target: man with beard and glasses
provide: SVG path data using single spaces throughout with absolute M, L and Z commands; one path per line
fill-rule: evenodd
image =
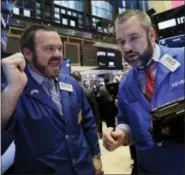
M 148 15 L 144 12 L 137 10 L 127 10 L 118 16 L 115 22 L 116 38 L 124 59 L 125 61 L 129 63 L 132 67 L 122 82 L 120 82 L 118 100 L 119 101 L 118 108 L 118 122 L 115 132 L 112 128 L 108 128 L 104 135 L 103 143 L 105 148 L 111 152 L 120 146 L 126 146 L 133 143 L 136 145 L 137 163 L 137 174 L 148 174 L 155 175 L 159 174 L 164 175 L 185 174 L 184 161 L 184 116 L 173 119 L 164 125 L 161 126 L 161 133 L 164 137 L 162 144 L 156 144 L 149 130 L 151 126 L 151 111 L 163 105 L 174 101 L 178 99 L 184 98 L 184 48 L 169 48 L 155 44 L 155 33 Z M 175 132 L 177 137 L 181 137 L 181 140 L 171 139 Z
M 20 39 L 20 45 L 22 53 L 17 53 L 1 60 L 7 83 L 2 85 L 2 128 L 13 132 L 15 136 L 15 150 L 14 168 L 16 174 L 48 174 L 89 175 L 100 174 L 102 166 L 101 161 L 97 130 L 92 111 L 84 95 L 83 90 L 76 80 L 69 76 L 60 73 L 63 56 L 63 45 L 59 34 L 51 27 L 39 25 L 33 25 L 24 31 Z

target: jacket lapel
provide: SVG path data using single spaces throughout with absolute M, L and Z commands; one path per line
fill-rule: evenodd
M 136 100 L 140 102 L 141 104 L 142 105 L 146 107 L 149 112 L 151 109 L 151 104 L 153 103 L 149 103 L 147 99 L 146 99 L 144 95 L 141 91 L 138 84 L 137 83 L 137 73 L 135 69 L 132 69 L 129 76 L 129 83 L 127 84 L 132 85 L 129 88 Z M 154 95 L 154 97 L 160 87 L 162 83 L 168 75 L 170 72 L 170 70 L 168 69 L 160 63 L 158 61 L 157 66 L 156 79 L 155 77 L 156 82 L 155 86 Z M 169 48 L 164 47 L 160 47 L 161 55 L 161 59 L 166 53 L 170 55 L 174 58 L 176 58 L 177 55 L 174 54 L 170 52 Z
M 24 71 L 26 72 L 28 79 L 28 80 L 25 92 L 26 93 L 30 96 L 35 99 L 41 103 L 45 105 L 49 108 L 50 108 L 56 112 L 59 113 L 56 105 L 44 90 L 32 77 L 28 70 Z
M 137 73 L 135 69 L 132 69 L 132 71 L 130 79 L 131 82 L 127 84 L 133 85 L 132 86 L 128 88 L 131 90 L 132 94 L 139 103 L 141 103 L 142 106 L 145 106 L 148 111 L 152 110 L 151 109 L 150 104 L 147 99 L 146 99 L 144 95 L 140 89 L 138 84 L 136 80 L 137 80 L 137 75 L 136 75 Z
M 162 64 L 159 62 L 157 64 L 156 80 L 154 95 L 155 94 L 156 94 L 158 90 L 162 84 L 162 83 L 171 71 Z M 171 54 L 169 53 L 169 49 L 164 47 L 159 48 L 161 49 L 161 58 L 166 54 L 168 54 L 174 58 L 176 58 L 177 55 L 173 54 Z
M 61 102 L 63 107 L 64 118 L 67 125 L 68 120 L 69 121 L 71 109 L 71 99 L 70 101 L 72 93 L 73 92 L 65 91 L 67 90 L 62 90 L 60 89 Z M 60 76 L 59 79 L 59 83 L 62 82 L 69 84 L 70 84 L 72 83 L 68 82 L 67 78 Z

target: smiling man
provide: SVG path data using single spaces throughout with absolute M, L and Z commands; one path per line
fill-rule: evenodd
M 151 126 L 151 111 L 156 108 L 184 97 L 184 48 L 175 48 L 171 49 L 166 47 L 160 46 L 155 43 L 155 33 L 149 17 L 145 12 L 137 10 L 127 10 L 118 16 L 115 23 L 116 37 L 124 60 L 132 66 L 127 75 L 120 84 L 118 96 L 118 124 L 115 131 L 110 127 L 104 134 L 104 145 L 107 150 L 112 151 L 122 145 L 125 146 L 135 142 L 136 147 L 137 161 L 137 174 L 147 174 L 154 175 L 159 174 L 164 175 L 185 174 L 184 163 L 184 115 L 172 119 L 160 126 L 163 137 L 162 145 L 157 144 L 155 143 L 149 130 Z M 177 86 L 173 86 L 176 81 L 183 82 Z
M 3 85 L 2 98 L 2 128 L 12 130 L 15 136 L 15 159 L 14 166 L 16 174 L 49 174 L 88 175 L 100 174 L 102 166 L 96 126 L 91 109 L 84 95 L 83 90 L 79 84 L 71 77 L 60 73 L 63 56 L 63 45 L 59 34 L 53 29 L 47 26 L 37 25 L 33 25 L 24 31 L 20 40 L 20 44 L 22 53 L 17 53 L 2 60 L 2 64 L 6 78 L 7 84 Z

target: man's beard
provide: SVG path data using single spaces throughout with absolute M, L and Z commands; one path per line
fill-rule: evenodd
M 151 59 L 153 55 L 153 47 L 151 41 L 150 42 L 149 37 L 147 37 L 148 46 L 145 51 L 144 51 L 142 55 L 139 56 L 139 59 L 141 62 L 142 63 L 140 67 L 147 67 L 148 63 Z
M 33 59 L 32 66 L 43 76 L 49 78 L 54 78 L 59 76 L 60 70 L 61 69 L 55 70 L 57 71 L 52 71 L 52 74 L 49 70 L 48 67 L 48 63 L 52 60 L 56 59 L 60 59 L 56 57 L 51 57 L 47 64 L 47 65 L 43 65 L 39 63 L 38 58 L 35 52 L 33 54 Z
M 153 54 L 153 47 L 151 42 L 149 38 L 149 37 L 148 35 L 147 40 L 148 45 L 147 47 L 143 53 L 141 54 L 137 54 L 139 55 L 137 60 L 135 61 L 128 61 L 125 57 L 125 61 L 131 65 L 132 66 L 137 68 L 142 67 L 146 67 L 150 59 L 152 58 Z

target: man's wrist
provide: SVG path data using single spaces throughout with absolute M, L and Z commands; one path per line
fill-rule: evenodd
M 129 139 L 129 135 L 127 130 L 123 129 L 119 128 L 121 129 L 117 129 L 121 131 L 124 139 L 123 138 L 124 142 L 123 141 L 122 146 L 126 146 L 130 144 L 131 140 Z
M 116 126 L 116 130 L 121 130 L 125 136 L 124 143 L 121 145 L 125 146 L 130 145 L 132 142 L 132 138 L 131 129 L 129 125 L 127 124 L 120 124 Z
M 93 155 L 93 158 L 97 159 L 101 159 L 101 153 L 95 155 Z

